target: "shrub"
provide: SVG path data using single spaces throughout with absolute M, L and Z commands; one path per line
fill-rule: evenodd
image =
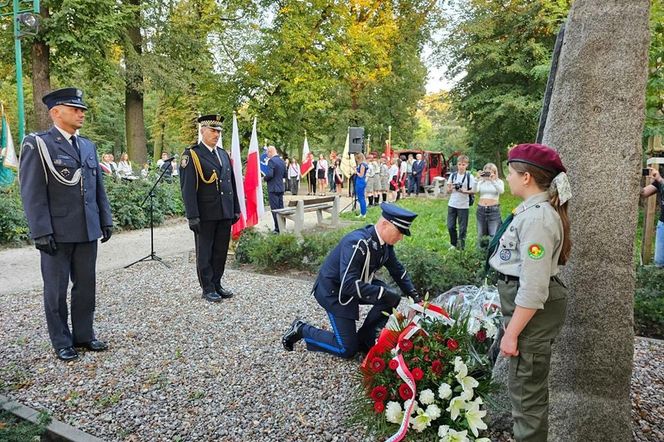
M 289 234 L 280 234 L 278 235 L 270 234 L 268 235 L 263 235 L 261 240 L 255 242 L 252 248 L 247 251 L 252 264 L 263 270 L 274 270 L 286 268 L 299 268 L 301 263 L 301 251 L 296 236 Z
M 301 263 L 302 268 L 317 272 L 326 257 L 329 253 L 340 241 L 345 234 L 352 229 L 347 228 L 323 233 L 314 233 L 303 235 L 303 240 L 301 244 L 301 254 L 302 258 Z
M 22 205 L 18 184 L 17 182 L 6 188 L 0 189 L 0 244 L 20 245 L 25 243 L 29 238 L 29 230 Z
M 637 286 L 635 294 L 634 313 L 634 327 L 636 335 L 664 339 L 664 269 L 653 266 L 642 266 L 637 269 Z

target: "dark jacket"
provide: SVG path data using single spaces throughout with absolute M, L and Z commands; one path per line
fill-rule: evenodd
M 413 163 L 412 168 L 412 174 L 417 176 L 421 176 L 426 166 L 426 164 L 424 160 L 417 160 Z
M 182 155 L 179 169 L 180 185 L 187 219 L 198 218 L 202 221 L 213 221 L 229 219 L 236 219 L 241 212 L 238 199 L 235 180 L 229 155 L 224 149 L 217 147 L 216 150 L 221 160 L 221 166 L 214 152 L 210 152 L 202 142 L 185 149 Z M 192 156 L 192 151 L 197 154 L 203 175 L 203 180 L 199 175 Z M 203 181 L 211 178 L 215 171 L 218 178 L 208 184 Z
M 267 172 L 264 178 L 267 183 L 267 189 L 269 193 L 284 193 L 285 191 L 284 178 L 287 178 L 287 172 L 285 162 L 277 155 L 275 155 L 269 159 Z
M 320 305 L 337 316 L 355 320 L 359 320 L 359 303 L 360 299 L 365 303 L 373 304 L 382 297 L 384 289 L 382 282 L 375 280 L 373 284 L 365 280 L 368 274 L 371 280 L 375 272 L 384 266 L 397 284 L 405 294 L 409 294 L 415 289 L 403 266 L 396 257 L 393 246 L 385 244 L 381 246 L 374 226 L 368 226 L 349 233 L 345 236 L 326 258 L 320 269 L 314 288 L 314 295 Z M 368 255 L 369 259 L 368 269 L 364 275 L 363 270 Z
M 73 243 L 94 241 L 102 236 L 102 226 L 112 226 L 112 217 L 109 202 L 104 188 L 102 174 L 94 143 L 82 136 L 76 136 L 78 146 L 78 150 L 69 143 L 57 128 L 53 127 L 48 131 L 25 136 L 22 146 L 19 177 L 23 204 L 32 239 L 52 234 L 56 242 Z M 41 137 L 45 143 L 55 169 L 62 178 L 71 179 L 76 170 L 81 169 L 81 182 L 76 185 L 70 186 L 58 182 L 53 175 L 51 170 L 42 163 L 35 136 Z

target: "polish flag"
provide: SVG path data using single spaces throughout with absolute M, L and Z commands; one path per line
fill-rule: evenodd
M 241 153 L 239 139 L 239 133 L 236 116 L 234 113 L 233 118 L 231 145 L 231 154 L 230 156 L 232 165 L 233 173 L 235 179 L 237 195 L 241 211 L 240 219 L 232 226 L 232 235 L 234 239 L 238 238 L 241 232 L 246 226 L 246 217 L 247 213 L 245 201 L 242 172 L 242 166 Z
M 310 151 L 307 138 L 305 133 L 305 136 L 302 154 L 302 159 L 300 167 L 301 169 L 301 177 L 305 177 L 309 171 L 313 168 L 313 157 L 310 153 Z
M 248 152 L 246 174 L 244 184 L 244 192 L 246 196 L 246 226 L 249 227 L 257 224 L 265 211 L 263 199 L 263 193 L 260 169 L 260 159 L 257 132 L 257 122 L 255 118 Z

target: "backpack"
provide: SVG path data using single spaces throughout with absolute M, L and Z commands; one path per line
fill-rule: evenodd
M 461 184 L 463 185 L 463 182 L 467 180 L 467 190 L 471 190 L 470 183 L 469 173 L 467 172 L 466 172 L 463 179 Z M 473 194 L 468 194 L 469 200 L 469 206 L 473 206 L 475 199 L 475 195 Z M 455 171 L 452 177 L 452 182 L 456 181 L 457 174 Z

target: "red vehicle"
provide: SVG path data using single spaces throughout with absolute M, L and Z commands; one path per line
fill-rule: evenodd
M 421 181 L 420 186 L 431 185 L 435 177 L 440 176 L 445 178 L 449 170 L 449 164 L 451 160 L 461 154 L 461 152 L 454 152 L 447 160 L 443 152 L 437 152 L 412 149 L 413 150 L 403 150 L 396 152 L 400 157 L 403 156 L 407 157 L 412 154 L 414 159 L 417 154 L 422 154 L 422 158 L 425 162 L 426 166 Z

